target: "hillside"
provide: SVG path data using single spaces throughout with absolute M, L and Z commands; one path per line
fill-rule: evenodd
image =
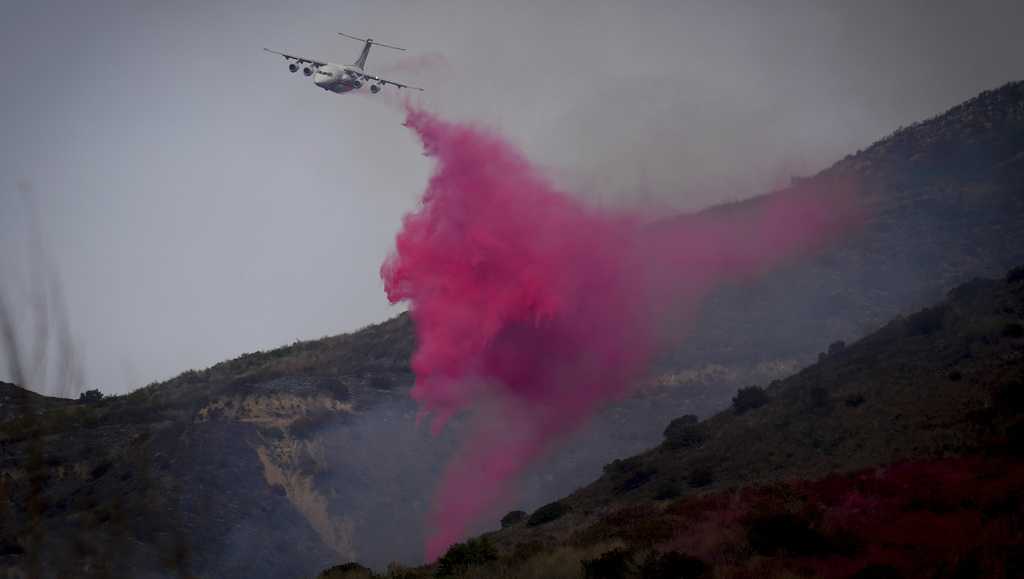
M 704 310 L 694 336 L 666 354 L 662 368 L 673 369 L 719 365 L 741 369 L 772 362 L 798 367 L 812 361 L 822 343 L 857 338 L 899 313 L 937 301 L 951 288 L 977 276 L 996 276 L 1024 261 L 1024 109 L 1024 82 L 1015 82 L 982 94 L 936 117 L 902 129 L 865 150 L 845 158 L 821 174 L 800 182 L 841 178 L 857 182 L 870 218 L 861 233 L 809 260 L 795 264 L 754 283 L 718 293 Z
M 974 280 L 951 291 L 945 301 L 892 322 L 850 346 L 836 344 L 818 362 L 764 389 L 735 398 L 732 407 L 702 421 L 687 415 L 670 424 L 659 447 L 607 465 L 600 480 L 534 512 L 506 516 L 502 530 L 452 548 L 438 566 L 406 570 L 406 576 L 595 578 L 776 576 L 875 577 L 945 576 L 998 577 L 1022 571 L 1024 464 L 1024 267 L 998 280 Z
M 70 404 L 71 401 L 43 396 L 9 383 L 0 381 L 0 422 L 21 416 L 27 413 L 41 412 Z
M 42 398 L 6 384 L 0 389 L 0 570 L 37 570 L 60 576 L 184 575 L 270 577 L 311 575 L 335 561 L 358 560 L 382 567 L 389 560 L 415 561 L 421 555 L 422 519 L 438 471 L 458 434 L 458 424 L 445 436 L 434 440 L 416 427 L 416 408 L 406 394 L 413 380 L 408 361 L 416 343 L 410 319 L 404 315 L 361 331 L 250 354 L 121 396 L 90 403 Z M 935 301 L 953 286 L 979 275 L 995 275 L 1024 260 L 1024 83 L 1013 83 L 983 94 L 933 119 L 902 130 L 811 179 L 850 174 L 861 180 L 872 218 L 861 233 L 808 262 L 796 263 L 753 284 L 728 288 L 713 297 L 694 330 L 678 330 L 678 347 L 670 347 L 639 395 L 611 408 L 525 482 L 523 509 L 533 509 L 594 480 L 612 458 L 632 455 L 657 444 L 667 423 L 685 413 L 705 417 L 726 406 L 737 387 L 782 378 L 809 364 L 827 343 L 858 338 L 894 316 Z M 720 465 L 711 473 L 711 490 L 758 477 L 818 476 L 838 466 L 820 449 L 795 448 L 793 458 L 764 447 L 757 453 Z M 689 480 L 690 461 L 729 448 L 710 445 L 660 468 L 657 483 L 644 481 L 622 496 L 644 499 L 662 484 Z M 605 503 L 618 483 L 614 471 L 572 498 L 584 510 Z M 727 423 L 752 428 L 762 420 L 785 421 L 770 406 Z M 864 463 L 885 458 L 873 447 L 858 451 Z M 864 393 L 863 413 L 882 402 Z M 846 450 L 838 440 L 821 440 L 824 449 Z M 786 436 L 800 439 L 802 423 L 796 420 Z M 827 407 L 846 408 L 835 394 Z M 650 452 L 639 459 L 642 466 L 657 459 Z
M 161 569 L 218 576 L 259 569 L 263 576 L 286 576 L 315 568 L 351 551 L 351 525 L 331 511 L 313 481 L 324 462 L 314 460 L 317 430 L 404 394 L 411 382 L 408 366 L 413 341 L 406 316 L 352 334 L 301 343 L 270 352 L 249 354 L 200 372 L 189 371 L 169 382 L 91 404 L 77 403 L 52 412 L 27 414 L 0 424 L 0 490 L 14 516 L 0 525 L 0 568 L 34 568 L 67 577 L 84 564 L 99 575 L 132 576 Z M 60 553 L 61 557 L 40 557 L 40 553 Z

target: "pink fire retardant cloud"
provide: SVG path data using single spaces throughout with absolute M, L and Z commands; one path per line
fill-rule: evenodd
M 517 477 L 554 444 L 581 427 L 601 407 L 625 395 L 643 377 L 659 345 L 659 326 L 666 315 L 692 317 L 702 299 L 719 284 L 749 280 L 791 259 L 820 249 L 859 221 L 854 196 L 844 189 L 826 191 L 794 190 L 722 209 L 653 223 L 627 211 L 595 208 L 554 187 L 519 151 L 495 133 L 469 125 L 448 122 L 408 105 L 406 123 L 421 139 L 426 153 L 438 163 L 418 210 L 406 216 L 394 250 L 380 270 L 390 301 L 408 301 L 419 343 L 411 363 L 417 379 L 412 394 L 431 419 L 435 433 L 455 414 L 470 410 L 473 433 L 444 472 L 435 500 L 426 554 L 431 561 L 507 498 Z

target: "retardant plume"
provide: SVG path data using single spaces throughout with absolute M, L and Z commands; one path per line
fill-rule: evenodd
M 817 250 L 857 221 L 854 200 L 846 189 L 826 192 L 801 189 L 718 210 L 654 223 L 636 213 L 592 207 L 553 186 L 522 154 L 493 131 L 444 121 L 425 111 L 408 106 L 406 122 L 437 164 L 418 210 L 406 216 L 394 250 L 380 270 L 391 302 L 407 301 L 416 326 L 419 347 L 412 360 L 417 382 L 412 392 L 437 431 L 456 413 L 470 411 L 475 431 L 444 472 L 436 497 L 426 555 L 432 560 L 510 495 L 512 481 L 554 444 L 583 425 L 599 408 L 625 395 L 643 377 L 659 345 L 665 316 L 690 319 L 704 297 L 720 284 L 750 279 L 792 258 Z

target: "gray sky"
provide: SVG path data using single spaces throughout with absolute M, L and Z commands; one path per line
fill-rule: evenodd
M 367 67 L 427 88 L 421 102 L 447 115 L 500 128 L 563 184 L 598 201 L 690 209 L 763 191 L 795 174 L 812 173 L 903 125 L 931 116 L 985 89 L 1024 77 L 1024 36 L 1018 32 L 1024 9 L 1020 1 L 639 1 L 573 0 L 554 2 L 475 0 L 398 1 L 144 0 L 6 0 L 0 25 L 0 46 L 7 62 L 0 94 L 0 281 L 17 302 L 25 303 L 26 208 L 18 189 L 28 189 L 61 278 L 87 384 L 116 393 L 245 352 L 351 330 L 398 313 L 384 298 L 377 272 L 405 212 L 414 208 L 431 169 L 386 97 L 328 95 L 260 49 L 264 46 L 339 62 L 352 62 L 361 46 L 334 34 L 342 31 L 408 47 L 411 55 L 443 55 L 446 65 L 393 70 L 403 53 L 374 48 Z

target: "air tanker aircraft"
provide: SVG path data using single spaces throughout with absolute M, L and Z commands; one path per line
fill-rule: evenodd
M 288 64 L 288 69 L 294 73 L 301 69 L 306 77 L 312 76 L 314 84 L 326 90 L 341 94 L 362 88 L 364 82 L 370 83 L 370 91 L 375 94 L 381 90 L 382 85 L 392 85 L 400 89 L 405 88 L 422 91 L 422 88 L 416 87 L 393 81 L 387 80 L 365 72 L 364 68 L 371 46 L 375 45 L 404 51 L 406 49 L 373 41 L 372 39 L 362 39 L 339 32 L 338 34 L 344 37 L 364 42 L 363 50 L 356 62 L 350 65 L 340 65 L 283 53 L 264 48 L 265 51 L 285 57 Z

